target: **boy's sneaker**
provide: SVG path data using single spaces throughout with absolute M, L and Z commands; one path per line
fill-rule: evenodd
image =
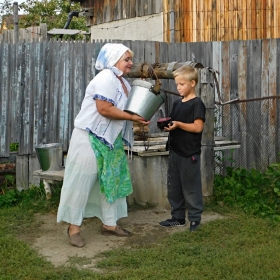
M 174 218 L 170 219 L 168 219 L 159 223 L 161 225 L 159 226 L 166 227 L 170 227 L 181 226 L 185 226 L 185 220 L 183 219 L 178 220 Z
M 197 230 L 200 224 L 200 222 L 196 221 L 190 221 L 190 231 L 192 232 Z

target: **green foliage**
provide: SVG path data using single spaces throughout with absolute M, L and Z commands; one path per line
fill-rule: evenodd
M 13 175 L 5 175 L 4 178 L 5 178 L 3 186 L 0 186 L 0 208 L 3 207 L 15 206 L 19 198 L 19 192 L 14 188 L 15 186 L 15 176 Z
M 4 185 L 0 187 L 0 208 L 7 208 L 16 206 L 20 206 L 28 209 L 32 209 L 32 211 L 45 212 L 50 211 L 55 208 L 56 208 L 59 202 L 60 194 L 60 184 L 53 186 L 52 191 L 52 200 L 46 200 L 46 196 L 43 184 L 40 184 L 40 186 L 30 186 L 28 189 L 19 191 L 16 187 L 15 176 L 13 175 L 5 175 Z
M 68 14 L 72 11 L 81 11 L 81 7 L 79 2 L 71 2 L 68 0 L 45 0 L 41 1 L 37 0 L 27 0 L 20 4 L 19 5 L 19 14 L 23 15 L 19 19 L 19 28 L 25 28 L 33 26 L 38 26 L 42 23 L 47 23 L 47 29 L 50 30 L 54 28 L 63 28 L 66 23 L 68 18 Z M 68 28 L 71 29 L 77 29 L 87 31 L 85 17 L 73 17 L 70 24 Z M 13 11 L 13 5 L 11 1 L 5 0 L 5 6 L 3 3 L 2 13 L 8 15 L 12 15 Z M 82 39 L 82 35 L 77 35 L 75 39 Z M 8 28 L 12 30 L 13 25 L 8 26 Z M 74 36 L 70 37 L 74 40 Z
M 10 146 L 10 150 L 11 152 L 15 152 L 18 151 L 19 145 L 19 143 L 11 143 Z
M 21 199 L 20 196 L 19 192 L 16 190 L 11 190 L 4 192 L 3 193 L 3 188 L 0 193 L 0 208 L 13 206 L 17 204 L 20 199 Z
M 78 2 L 72 3 L 67 0 L 47 0 L 43 1 L 33 0 L 28 0 L 21 4 L 21 8 L 25 10 L 25 14 L 19 21 L 19 27 L 25 28 L 26 27 L 39 25 L 41 23 L 46 23 L 49 30 L 53 28 L 63 28 L 67 20 L 68 14 L 72 11 L 81 11 L 80 5 Z M 73 17 L 70 24 L 69 28 L 74 29 L 79 29 L 86 30 L 85 19 L 84 17 Z
M 254 169 L 249 170 L 243 169 L 239 169 L 227 168 L 227 176 L 215 176 L 214 185 L 214 200 L 220 205 L 231 207 L 237 207 L 248 213 L 265 217 L 269 217 L 280 221 L 280 164 L 271 164 L 264 173 Z

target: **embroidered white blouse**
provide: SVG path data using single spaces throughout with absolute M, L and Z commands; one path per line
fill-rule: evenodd
M 125 144 L 132 148 L 134 140 L 133 133 L 133 126 L 131 121 L 121 120 L 114 120 L 104 117 L 98 113 L 96 105 L 96 99 L 103 100 L 111 103 L 122 111 L 124 109 L 128 98 L 127 97 L 122 87 L 120 80 L 117 78 L 112 69 L 104 69 L 96 75 L 92 81 L 87 86 L 84 99 L 82 103 L 81 109 L 74 122 L 74 126 L 81 129 L 87 130 L 94 134 L 95 136 L 112 149 L 115 141 L 120 132 L 122 131 L 122 138 Z M 123 77 L 122 79 L 129 93 L 131 88 L 128 82 Z

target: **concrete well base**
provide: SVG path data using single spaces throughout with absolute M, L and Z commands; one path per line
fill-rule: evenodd
M 144 204 L 150 203 L 156 205 L 160 208 L 169 209 L 170 207 L 167 197 L 167 177 L 168 155 L 152 156 L 145 156 L 145 157 L 135 155 L 132 159 L 128 159 L 131 176 L 133 187 L 133 192 L 127 199 L 128 203 L 133 203 L 135 200 L 137 203 Z

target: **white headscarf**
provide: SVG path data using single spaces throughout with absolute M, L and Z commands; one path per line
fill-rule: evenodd
M 101 49 L 98 55 L 96 62 L 95 67 L 97 70 L 110 69 L 118 76 L 122 76 L 123 72 L 114 66 L 129 48 L 123 45 L 124 44 L 110 43 L 106 43 Z

